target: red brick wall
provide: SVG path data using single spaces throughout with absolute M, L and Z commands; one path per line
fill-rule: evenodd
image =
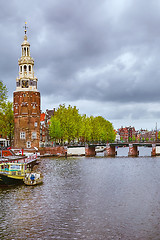
M 86 146 L 85 149 L 85 156 L 89 157 L 90 156 L 95 156 L 96 154 L 95 147 L 93 146 Z
M 14 140 L 14 147 L 17 148 L 26 148 L 27 146 L 26 144 L 28 140 L 29 141 L 31 142 L 31 148 L 35 147 L 39 148 L 40 134 L 40 94 L 39 92 L 29 91 L 16 91 L 18 92 L 14 92 L 14 121 L 15 125 Z M 20 139 L 20 132 L 25 132 L 26 136 L 26 138 L 24 139 Z M 32 132 L 36 132 L 37 133 L 37 137 L 36 139 L 32 139 Z M 37 126 L 35 126 L 35 121 L 37 124 Z
M 50 154 L 51 155 L 65 155 L 65 153 L 67 149 L 65 147 L 61 146 L 56 146 L 58 147 L 51 147 L 39 148 L 40 155 Z

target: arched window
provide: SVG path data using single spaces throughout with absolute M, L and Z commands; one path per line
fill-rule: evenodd
M 31 71 L 31 65 L 29 65 L 29 71 Z
M 20 72 L 22 72 L 22 66 L 20 66 Z
M 27 56 L 29 56 L 29 48 L 27 46 Z
M 26 56 L 26 48 L 24 46 L 24 56 Z
M 27 71 L 27 67 L 28 66 L 24 65 L 24 71 Z

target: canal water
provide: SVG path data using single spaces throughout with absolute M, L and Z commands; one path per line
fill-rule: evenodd
M 82 157 L 63 159 L 49 158 L 41 159 L 39 166 L 44 175 L 44 184 L 35 187 L 19 186 L 0 189 L 0 239 L 14 240 L 33 239 L 80 240 L 103 240 L 112 239 L 116 240 L 120 239 L 129 240 L 160 240 L 160 157 L 150 157 L 150 151 L 143 149 L 140 157 L 134 158 L 127 158 L 125 150 L 118 150 L 119 156 L 112 158 L 105 158 L 100 155 L 93 158 L 88 158 Z

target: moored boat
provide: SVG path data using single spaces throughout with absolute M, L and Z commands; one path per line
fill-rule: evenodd
M 38 156 L 34 155 L 29 157 L 25 156 L 11 156 L 3 158 L 0 159 L 0 186 L 8 186 L 20 184 L 23 184 L 23 181 L 26 173 L 31 171 L 31 170 L 36 163 L 37 159 L 37 157 Z
M 24 181 L 25 185 L 30 186 L 39 185 L 37 184 L 42 184 L 43 182 L 43 175 L 39 172 L 29 172 L 31 173 L 26 173 L 24 179 Z

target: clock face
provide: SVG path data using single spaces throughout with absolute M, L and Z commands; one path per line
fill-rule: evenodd
M 22 88 L 28 88 L 29 86 L 28 80 L 22 80 Z

